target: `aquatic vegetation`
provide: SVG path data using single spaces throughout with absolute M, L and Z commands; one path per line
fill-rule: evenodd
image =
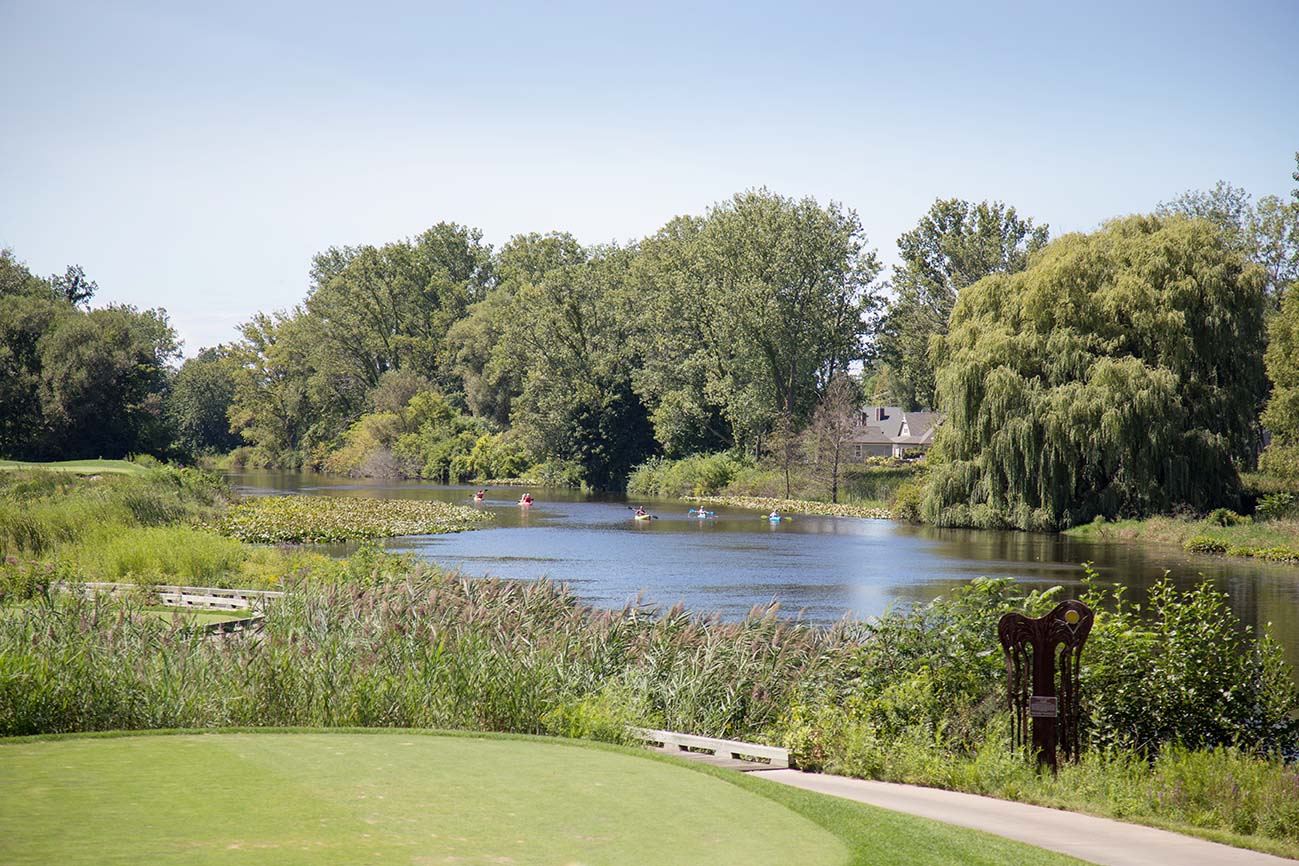
M 492 519 L 491 515 L 465 507 L 435 501 L 316 496 L 272 496 L 247 499 L 230 508 L 214 525 L 219 532 L 249 543 L 329 542 L 423 534 L 455 532 L 477 528 Z
M 866 505 L 822 502 L 807 500 L 743 496 L 685 496 L 685 501 L 770 512 L 774 510 L 786 514 L 798 514 L 879 519 L 892 519 L 892 513 L 887 507 Z

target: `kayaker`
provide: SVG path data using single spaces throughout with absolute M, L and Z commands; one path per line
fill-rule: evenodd
M 777 521 L 781 519 L 781 516 L 779 512 L 774 509 L 769 515 L 769 520 Z
M 479 502 L 483 501 L 486 491 L 485 489 L 477 491 L 474 495 L 474 499 Z
M 525 505 L 530 506 L 533 502 L 533 498 L 530 493 L 524 493 L 520 500 L 520 505 Z
M 642 517 L 648 515 L 643 506 L 639 506 L 636 508 L 635 515 L 638 517 Z

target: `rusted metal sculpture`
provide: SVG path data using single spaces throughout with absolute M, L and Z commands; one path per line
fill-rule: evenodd
M 1006 661 L 1010 707 L 1014 714 L 1013 748 L 1023 748 L 1028 740 L 1031 721 L 1031 746 L 1040 766 L 1047 765 L 1055 772 L 1057 768 L 1057 746 L 1067 759 L 1078 760 L 1079 753 L 1078 681 L 1082 648 L 1093 624 L 1093 611 L 1086 605 L 1074 599 L 1061 603 L 1045 616 L 1035 619 L 1014 612 L 1005 614 L 1000 620 L 998 630 Z M 1058 691 L 1056 677 L 1057 646 L 1060 674 Z

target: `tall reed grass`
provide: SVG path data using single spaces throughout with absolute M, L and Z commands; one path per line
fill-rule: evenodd
M 185 522 L 197 522 L 215 515 L 229 499 L 230 493 L 218 476 L 196 471 L 163 467 L 138 475 L 112 475 L 80 477 L 48 472 L 24 472 L 0 473 L 0 555 L 43 555 L 56 547 L 113 527 L 156 526 Z

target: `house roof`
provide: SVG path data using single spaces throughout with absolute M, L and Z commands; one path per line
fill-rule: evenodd
M 905 412 L 898 407 L 871 406 L 863 408 L 860 414 L 858 428 L 849 441 L 856 444 L 878 444 L 927 445 L 932 443 L 935 432 L 946 416 L 936 412 Z

